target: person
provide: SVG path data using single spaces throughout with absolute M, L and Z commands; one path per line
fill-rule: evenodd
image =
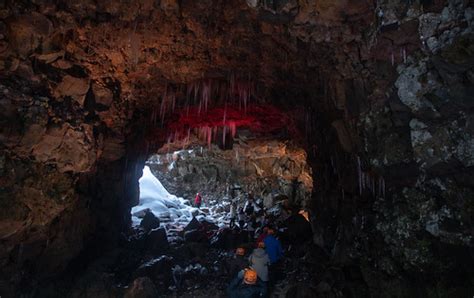
M 248 298 L 267 297 L 267 291 L 266 287 L 263 283 L 258 277 L 257 273 L 254 269 L 250 268 L 246 268 L 243 273 L 242 276 L 238 276 L 232 280 L 227 289 L 228 296 L 231 298 Z
M 244 212 L 243 208 L 240 208 L 238 215 L 239 226 L 241 230 L 242 229 L 244 228 L 244 225 L 246 221 L 246 216 Z
M 244 212 L 248 215 L 246 216 L 250 216 L 254 213 L 255 209 L 255 205 L 253 195 L 252 193 L 248 193 L 248 197 L 246 202 L 245 203 L 244 208 Z
M 239 246 L 236 250 L 234 257 L 227 263 L 227 270 L 229 277 L 234 278 L 238 273 L 239 272 L 247 267 L 249 263 L 245 256 L 245 248 Z
M 270 259 L 271 264 L 275 264 L 276 263 L 281 259 L 283 255 L 283 251 L 281 243 L 274 235 L 275 233 L 274 229 L 270 228 L 269 228 L 267 232 L 267 235 L 264 240 L 265 248 L 266 251 Z
M 256 217 L 252 216 L 247 223 L 247 225 L 246 229 L 248 233 L 248 240 L 249 242 L 253 242 L 254 240 L 255 231 L 256 223 L 255 218 Z
M 230 229 L 231 227 L 232 229 L 235 224 L 236 214 L 237 205 L 236 202 L 232 202 L 230 207 L 229 216 L 230 221 L 229 224 Z
M 268 255 L 265 250 L 264 251 L 265 246 L 264 242 L 259 242 L 257 248 L 253 250 L 253 251 L 249 258 L 250 265 L 257 273 L 259 278 L 265 283 L 269 281 L 269 278 L 268 267 L 270 264 L 270 260 Z
M 195 199 L 194 198 L 194 203 L 195 207 L 200 208 L 200 207 L 202 203 L 202 198 L 200 194 L 201 193 L 197 193 Z

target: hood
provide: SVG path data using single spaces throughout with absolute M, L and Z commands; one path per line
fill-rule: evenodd
M 256 250 L 255 248 L 252 254 L 254 256 L 260 258 L 264 257 L 266 254 L 265 250 L 260 248 L 257 248 Z

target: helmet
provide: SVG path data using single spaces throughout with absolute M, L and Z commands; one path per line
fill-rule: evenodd
M 261 241 L 259 242 L 258 243 L 258 248 L 265 248 L 265 243 Z
M 246 268 L 244 272 L 244 283 L 247 284 L 252 285 L 256 284 L 257 280 L 257 272 L 254 270 L 250 268 Z
M 242 247 L 240 247 L 236 249 L 236 255 L 243 256 L 245 255 L 245 249 Z

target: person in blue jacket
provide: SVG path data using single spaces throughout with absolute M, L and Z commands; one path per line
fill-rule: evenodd
M 268 255 L 270 259 L 271 264 L 274 264 L 278 262 L 283 256 L 283 251 L 281 243 L 278 239 L 274 236 L 275 232 L 273 229 L 269 228 L 267 232 L 267 235 L 264 240 L 265 248 L 265 250 Z

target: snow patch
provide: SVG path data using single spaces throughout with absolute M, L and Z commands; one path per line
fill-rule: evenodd
M 143 174 L 139 181 L 140 194 L 139 199 L 139 204 L 131 209 L 132 217 L 132 223 L 137 226 L 141 220 L 137 215 L 143 212 L 143 210 L 148 209 L 163 222 L 167 222 L 171 221 L 176 222 L 189 222 L 192 218 L 193 214 L 198 214 L 200 211 L 196 208 L 189 206 L 188 201 L 171 194 L 165 189 L 161 183 L 152 173 L 149 167 L 145 166 L 143 170 Z

